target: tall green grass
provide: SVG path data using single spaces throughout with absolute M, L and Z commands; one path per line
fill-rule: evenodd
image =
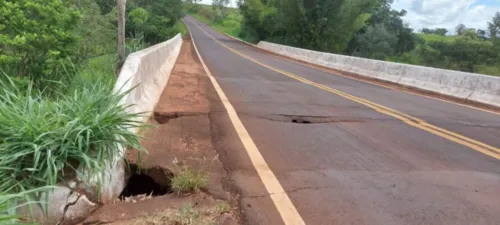
M 32 204 L 40 204 L 44 205 L 44 203 L 39 201 L 30 201 L 28 196 L 34 196 L 42 192 L 48 191 L 54 187 L 42 187 L 40 188 L 34 189 L 27 191 L 9 194 L 5 191 L 0 193 L 0 224 L 5 225 L 14 225 L 27 224 L 26 221 L 33 221 L 33 218 L 27 217 L 23 217 L 17 214 L 17 210 L 21 207 L 28 207 L 28 210 L 32 210 L 31 209 Z M 9 189 L 7 184 L 0 184 L 0 189 L 4 190 Z M 29 216 L 28 214 L 24 216 Z
M 106 161 L 119 155 L 121 146 L 128 146 L 140 149 L 138 136 L 127 129 L 144 125 L 137 121 L 137 114 L 130 114 L 125 111 L 128 106 L 121 105 L 120 101 L 127 92 L 120 94 L 113 93 L 109 83 L 98 80 L 81 81 L 79 85 L 69 88 L 55 96 L 47 97 L 38 90 L 29 85 L 27 90 L 20 89 L 17 84 L 8 78 L 0 79 L 0 86 L 4 89 L 0 90 L 0 180 L 10 186 L 7 190 L 3 190 L 4 185 L 0 186 L 0 193 L 8 194 L 21 192 L 49 185 L 54 185 L 65 180 L 64 178 L 75 176 L 81 168 L 85 168 L 91 175 L 103 171 Z

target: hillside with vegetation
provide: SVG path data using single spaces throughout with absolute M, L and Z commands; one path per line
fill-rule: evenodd
M 227 9 L 228 1 L 218 0 L 211 6 L 195 6 L 196 0 L 190 0 L 191 5 L 186 11 L 193 16 L 221 31 L 254 43 L 262 40 L 292 46 L 326 52 L 418 65 L 469 72 L 500 76 L 500 11 L 489 21 L 487 30 L 468 28 L 460 23 L 453 31 L 442 28 L 431 29 L 425 28 L 418 31 L 412 29 L 403 19 L 407 12 L 403 10 L 399 11 L 391 8 L 392 0 L 311 0 L 297 1 L 289 0 L 279 1 L 257 0 L 238 0 L 238 9 Z
M 211 26 L 215 29 L 221 32 L 231 35 L 235 37 L 239 37 L 241 33 L 241 24 L 243 18 L 238 9 L 234 8 L 223 7 L 223 10 L 227 11 L 225 16 L 218 15 L 217 10 L 214 6 L 198 4 L 191 3 L 193 4 L 187 4 L 184 6 L 185 10 L 188 14 L 201 21 Z
M 18 224 L 27 219 L 19 220 L 15 215 L 15 207 L 21 202 L 39 201 L 39 191 L 45 191 L 57 184 L 66 185 L 63 181 L 68 174 L 76 174 L 79 169 L 83 168 L 92 173 L 104 170 L 104 163 L 121 152 L 120 146 L 127 146 L 140 149 L 137 135 L 128 130 L 133 127 L 144 126 L 135 119 L 137 115 L 125 112 L 127 107 L 120 104 L 123 94 L 113 92 L 119 64 L 117 60 L 117 25 L 118 21 L 117 0 L 0 0 L 0 175 L 2 182 L 0 186 L 0 224 Z M 133 0 L 126 4 L 126 53 L 128 54 L 169 39 L 185 29 L 182 20 L 182 0 Z

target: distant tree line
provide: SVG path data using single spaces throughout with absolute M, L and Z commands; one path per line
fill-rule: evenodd
M 500 43 L 500 13 L 496 14 L 488 26 L 487 30 L 468 28 L 461 24 L 456 27 L 454 34 L 445 28 L 423 29 L 417 34 L 402 18 L 407 14 L 405 10 L 395 10 L 390 7 L 394 0 L 245 0 L 239 0 L 238 5 L 243 18 L 240 36 L 251 41 L 264 40 L 304 48 L 315 50 L 382 60 L 386 60 L 442 68 L 496 75 L 500 75 Z

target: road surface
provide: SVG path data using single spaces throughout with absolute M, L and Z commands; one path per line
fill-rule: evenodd
M 210 115 L 214 143 L 227 172 L 226 187 L 239 194 L 243 223 L 250 224 L 306 224 L 310 225 L 359 224 L 399 225 L 406 224 L 500 224 L 500 114 L 400 91 L 337 75 L 286 60 L 255 49 L 221 34 L 190 17 L 185 20 L 201 57 L 214 78 L 227 99 L 214 98 Z M 227 113 L 229 104 L 237 114 Z M 253 143 L 258 156 L 252 156 Z M 284 192 L 272 192 L 282 187 Z M 238 128 L 238 120 L 245 129 Z M 259 153 L 264 161 L 258 161 Z

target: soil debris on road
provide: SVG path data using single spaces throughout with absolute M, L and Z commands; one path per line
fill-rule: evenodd
M 127 157 L 130 162 L 127 178 L 128 183 L 118 200 L 113 204 L 103 206 L 95 211 L 83 224 L 177 225 L 238 224 L 238 217 L 237 208 L 230 193 L 223 189 L 222 180 L 225 175 L 225 171 L 212 144 L 209 113 L 210 109 L 209 92 L 207 88 L 210 82 L 198 60 L 189 35 L 186 33 L 179 57 L 169 79 L 167 86 L 161 96 L 150 122 L 154 127 L 143 132 L 144 139 L 140 142 L 148 153 L 140 153 L 134 149 L 127 152 Z

